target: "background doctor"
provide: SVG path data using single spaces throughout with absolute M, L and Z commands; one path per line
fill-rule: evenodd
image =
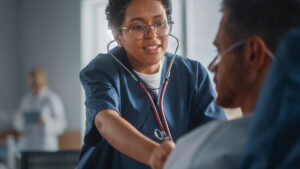
M 41 68 L 35 68 L 30 72 L 28 80 L 31 91 L 22 98 L 20 106 L 14 116 L 12 123 L 15 129 L 21 133 L 20 142 L 20 147 L 21 151 L 26 150 L 36 150 L 55 151 L 59 149 L 58 137 L 65 129 L 67 125 L 65 118 L 63 103 L 59 97 L 47 87 L 47 81 L 45 71 Z

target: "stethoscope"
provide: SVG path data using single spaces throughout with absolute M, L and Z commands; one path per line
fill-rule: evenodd
M 159 129 L 155 129 L 154 132 L 155 137 L 160 140 L 172 140 L 172 137 L 166 120 L 163 109 L 163 99 L 166 88 L 168 84 L 171 69 L 179 47 L 179 42 L 178 38 L 171 34 L 168 35 L 172 37 L 177 41 L 177 46 L 174 55 L 172 56 L 170 64 L 169 64 L 167 72 L 165 76 L 162 88 L 160 95 L 159 104 L 160 115 L 162 119 L 162 121 L 160 118 L 157 110 L 152 98 L 150 94 L 142 82 L 135 74 L 131 71 L 118 59 L 111 53 L 109 49 L 110 45 L 116 41 L 117 40 L 114 40 L 108 43 L 107 48 L 108 53 L 123 67 L 138 84 L 146 95 L 150 103 L 154 113 Z

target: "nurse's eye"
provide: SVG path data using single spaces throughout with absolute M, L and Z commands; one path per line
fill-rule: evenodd
M 164 27 L 165 26 L 165 22 L 163 21 L 159 21 L 161 22 L 157 22 L 155 25 L 155 27 L 159 28 L 160 27 Z
M 138 24 L 130 26 L 130 29 L 134 31 L 144 31 L 147 26 L 148 25 L 142 24 Z

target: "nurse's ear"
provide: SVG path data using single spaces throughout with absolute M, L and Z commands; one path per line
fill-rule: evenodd
M 123 46 L 120 40 L 120 32 L 115 30 L 112 31 L 113 35 L 113 36 L 117 43 L 119 48 L 123 48 Z

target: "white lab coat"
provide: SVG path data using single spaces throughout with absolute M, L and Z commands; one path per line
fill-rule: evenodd
M 37 94 L 29 93 L 22 98 L 20 107 L 15 114 L 13 121 L 13 125 L 16 129 L 18 131 L 22 133 L 20 140 L 20 150 L 29 150 L 33 151 L 36 150 L 55 151 L 59 149 L 58 137 L 65 129 L 67 125 L 62 101 L 57 95 L 48 88 L 44 88 Z M 38 122 L 33 120 L 29 121 L 25 114 L 32 111 L 38 112 L 45 122 L 45 125 Z

